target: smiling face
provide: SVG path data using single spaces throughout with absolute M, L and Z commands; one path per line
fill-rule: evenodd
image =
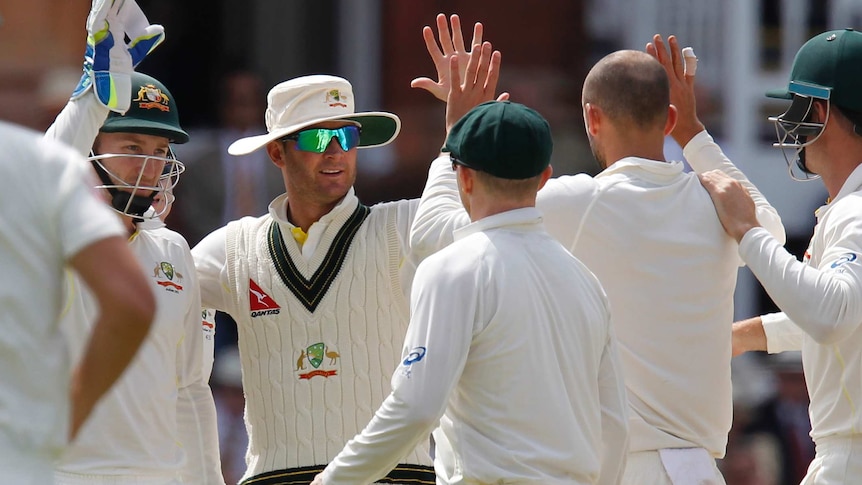
M 300 207 L 313 208 L 321 215 L 331 210 L 349 191 L 356 179 L 356 165 L 357 147 L 344 152 L 337 139 L 333 138 L 323 153 L 298 150 L 294 140 L 269 142 L 267 150 L 274 163 L 282 169 L 285 185 L 288 195 L 288 203 L 292 213 Z M 321 128 L 334 129 L 354 124 L 346 121 L 329 121 L 305 128 Z

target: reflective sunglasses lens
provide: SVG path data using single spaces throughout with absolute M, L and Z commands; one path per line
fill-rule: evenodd
M 344 151 L 348 151 L 358 145 L 360 141 L 360 129 L 355 126 L 345 126 L 337 130 L 339 142 Z
M 311 129 L 298 132 L 296 139 L 296 148 L 302 151 L 306 151 L 318 153 L 323 153 L 326 149 L 333 135 L 332 130 L 318 129 Z
M 360 129 L 355 126 L 346 126 L 334 130 L 321 128 L 305 130 L 298 133 L 296 139 L 296 146 L 299 150 L 319 153 L 323 153 L 330 143 L 333 137 L 336 137 L 342 149 L 347 151 L 359 145 Z

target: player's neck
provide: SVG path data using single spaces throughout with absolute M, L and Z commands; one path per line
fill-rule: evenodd
M 300 228 L 307 233 L 311 225 L 318 221 L 324 216 L 333 210 L 337 206 L 338 201 L 327 204 L 317 204 L 310 202 L 299 202 L 294 200 L 292 204 L 289 197 L 286 206 L 286 217 L 289 222 L 295 226 Z

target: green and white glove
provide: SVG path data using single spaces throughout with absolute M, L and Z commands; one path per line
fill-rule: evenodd
M 134 0 L 94 0 L 87 22 L 88 37 L 81 80 L 72 95 L 72 99 L 76 99 L 84 95 L 92 87 L 99 103 L 111 110 L 120 113 L 125 113 L 130 106 L 131 94 L 131 82 L 130 77 L 134 67 L 164 40 L 164 28 L 160 25 L 151 25 L 142 11 Z M 132 39 L 126 44 L 125 37 Z

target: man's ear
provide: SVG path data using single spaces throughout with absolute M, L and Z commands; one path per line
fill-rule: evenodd
M 817 119 L 811 119 L 810 121 L 821 123 L 826 123 L 827 111 L 829 111 L 829 100 L 816 100 L 813 104 L 813 111 L 812 116 Z
M 541 174 L 541 178 L 538 186 L 537 191 L 541 189 L 551 177 L 553 174 L 553 167 L 550 165 L 547 166 Z
M 664 128 L 664 135 L 666 136 L 670 135 L 673 130 L 674 129 L 678 119 L 678 111 L 676 107 L 671 103 L 668 107 L 668 114 L 665 127 Z
M 473 171 L 463 166 L 459 166 L 456 175 L 458 178 L 458 182 L 460 189 L 463 193 L 468 195 L 472 194 L 475 180 Z
M 284 150 L 285 146 L 281 141 L 276 140 L 268 143 L 265 148 L 271 160 L 277 167 L 282 168 L 286 165 L 286 154 Z
M 601 124 L 601 109 L 589 103 L 585 103 L 583 106 L 584 119 L 585 123 L 585 127 L 589 135 L 596 136 Z

